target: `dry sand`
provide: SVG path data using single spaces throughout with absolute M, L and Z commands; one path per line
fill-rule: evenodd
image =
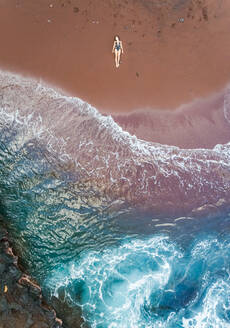
M 173 109 L 196 98 L 207 96 L 223 88 L 230 79 L 230 0 L 88 0 L 0 0 L 0 37 L 1 41 L 0 60 L 0 67 L 42 79 L 63 89 L 69 94 L 80 97 L 97 107 L 100 111 L 121 113 L 141 109 Z M 119 34 L 124 44 L 124 53 L 120 68 L 116 70 L 111 52 L 114 34 Z

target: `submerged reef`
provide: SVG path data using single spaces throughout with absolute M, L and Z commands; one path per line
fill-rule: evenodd
M 3 328 L 48 328 L 62 328 L 62 321 L 56 317 L 55 311 L 49 306 L 45 302 L 42 295 L 41 289 L 31 278 L 31 277 L 21 271 L 18 264 L 18 257 L 13 253 L 7 230 L 0 225 L 0 327 Z

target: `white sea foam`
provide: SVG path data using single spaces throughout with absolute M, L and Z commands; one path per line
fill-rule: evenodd
M 228 175 L 230 171 L 230 144 L 217 145 L 212 149 L 181 149 L 177 147 L 158 144 L 141 140 L 125 131 L 109 116 L 103 116 L 95 108 L 78 98 L 66 96 L 46 85 L 8 72 L 0 72 L 0 125 L 3 128 L 18 130 L 11 142 L 14 147 L 19 148 L 35 139 L 44 145 L 48 151 L 54 153 L 64 162 L 74 161 L 78 173 L 84 180 L 91 181 L 91 187 L 98 189 L 102 187 L 107 190 L 107 194 L 114 195 L 113 198 L 129 199 L 137 203 L 139 198 L 152 204 L 153 198 L 156 203 L 161 194 L 167 193 L 166 201 L 173 203 L 179 197 L 183 203 L 190 202 L 192 193 L 195 202 L 198 207 L 206 203 L 216 202 L 221 198 L 229 198 L 230 182 Z M 230 93 L 227 88 L 224 110 L 225 117 L 228 118 L 230 108 L 228 101 Z
M 73 304 L 81 306 L 85 319 L 90 322 L 90 327 L 112 327 L 135 328 L 141 326 L 142 322 L 142 312 L 144 306 L 151 307 L 151 294 L 158 290 L 165 287 L 168 281 L 171 271 L 170 262 L 181 254 L 174 246 L 168 247 L 168 238 L 156 236 L 148 240 L 136 240 L 126 242 L 118 248 L 108 248 L 102 252 L 93 251 L 91 252 L 85 252 L 77 263 L 73 263 L 53 273 L 45 282 L 46 287 L 50 288 L 57 297 L 60 289 L 58 288 L 63 287 L 67 290 L 66 299 L 70 299 Z M 76 296 L 71 290 L 71 286 L 73 282 L 77 283 L 84 282 L 81 292 L 81 302 L 76 300 Z M 97 312 L 92 312 L 94 306 Z M 168 255 L 164 256 L 164 252 Z
M 194 311 L 194 315 L 189 318 L 183 318 L 182 320 L 184 328 L 229 328 L 230 326 L 228 315 L 228 313 L 230 310 L 230 282 L 228 281 L 218 280 L 209 287 L 203 300 L 199 308 Z
M 229 328 L 230 315 L 230 284 L 228 268 L 229 264 L 229 240 L 219 240 L 214 237 L 200 239 L 199 237 L 195 239 L 195 243 L 191 250 L 183 250 L 166 236 L 155 236 L 144 240 L 126 240 L 119 246 L 108 247 L 102 251 L 86 251 L 81 254 L 79 260 L 62 266 L 52 272 L 45 282 L 45 287 L 58 297 L 60 288 L 65 289 L 66 301 L 81 307 L 83 312 L 83 316 L 90 326 L 95 328 L 99 327 L 130 328 L 142 327 L 155 328 L 174 328 L 178 327 L 191 328 Z

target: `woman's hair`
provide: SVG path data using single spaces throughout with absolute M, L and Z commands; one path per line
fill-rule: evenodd
M 118 37 L 119 42 L 120 41 L 120 37 L 117 35 L 115 35 L 114 40 L 115 41 L 116 41 L 116 37 Z

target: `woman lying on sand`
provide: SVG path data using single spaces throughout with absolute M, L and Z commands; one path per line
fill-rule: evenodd
M 122 40 L 121 42 L 119 36 L 115 36 L 114 41 L 112 52 L 113 53 L 115 53 L 115 64 L 117 68 L 119 67 L 120 63 L 120 57 L 122 52 L 123 54 Z

